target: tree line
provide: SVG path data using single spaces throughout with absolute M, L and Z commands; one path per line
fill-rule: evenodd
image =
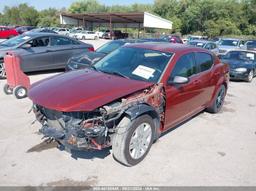
M 229 35 L 256 35 L 256 0 L 155 0 L 153 4 L 139 4 L 137 3 L 129 5 L 117 5 L 107 6 L 98 2 L 97 0 L 78 0 L 70 5 L 67 9 L 63 9 L 59 10 L 52 8 L 40 11 L 38 11 L 33 7 L 29 6 L 26 4 L 20 4 L 19 6 L 11 7 L 6 6 L 0 16 L 0 24 L 11 25 L 22 25 L 45 26 L 59 26 L 59 12 L 66 11 L 73 13 L 88 13 L 111 12 L 139 12 L 146 11 L 155 14 L 172 21 L 173 23 L 173 33 L 190 34 L 196 34 L 205 35 L 211 37 Z

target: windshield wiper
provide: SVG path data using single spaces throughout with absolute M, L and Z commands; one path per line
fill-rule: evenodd
M 90 65 L 90 69 L 91 68 L 96 71 L 100 71 L 93 65 Z
M 130 78 L 121 73 L 117 71 L 104 71 L 100 70 L 101 72 L 113 75 L 121 76 L 121 77 L 129 79 Z

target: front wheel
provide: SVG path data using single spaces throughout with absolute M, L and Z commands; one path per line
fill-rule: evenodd
M 119 124 L 117 131 L 113 138 L 112 146 L 113 154 L 114 158 L 121 163 L 127 166 L 133 166 L 137 164 L 143 160 L 149 151 L 153 142 L 153 140 L 155 129 L 154 123 L 152 118 L 148 115 L 143 115 L 139 117 L 132 121 L 128 117 L 124 117 Z
M 254 74 L 253 70 L 251 70 L 248 75 L 247 79 L 245 80 L 248 82 L 252 82 L 254 75 Z
M 211 113 L 218 113 L 221 109 L 224 103 L 224 101 L 226 93 L 226 87 L 223 85 L 221 85 L 216 94 L 214 98 L 213 102 L 211 106 L 207 108 L 207 111 Z
M 14 88 L 13 93 L 14 95 L 17 99 L 21 99 L 27 97 L 27 89 L 24 87 L 22 86 L 18 86 Z

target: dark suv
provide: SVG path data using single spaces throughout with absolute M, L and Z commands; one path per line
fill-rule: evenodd
M 109 31 L 111 30 L 107 30 L 103 35 L 103 38 L 106 39 L 114 39 L 112 40 L 117 39 L 121 39 L 128 38 L 128 33 L 124 33 L 119 30 L 115 30 Z

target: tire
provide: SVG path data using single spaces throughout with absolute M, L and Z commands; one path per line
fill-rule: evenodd
M 113 157 L 119 162 L 127 166 L 133 166 L 137 164 L 143 160 L 149 151 L 152 145 L 154 137 L 155 128 L 153 120 L 149 115 L 143 115 L 131 121 L 128 117 L 124 117 L 119 124 L 116 132 L 113 138 L 112 145 Z
M 99 38 L 100 37 L 96 36 L 95 35 L 94 40 L 98 40 Z
M 8 84 L 5 84 L 3 88 L 4 93 L 7 95 L 9 95 L 13 93 L 13 89 L 11 88 L 10 87 Z
M 223 85 L 221 85 L 216 94 L 213 101 L 212 105 L 206 109 L 208 112 L 213 113 L 218 113 L 221 109 L 224 103 L 224 101 L 226 93 L 226 87 Z
M 21 99 L 27 97 L 27 89 L 25 87 L 21 86 L 16 86 L 13 91 L 14 96 L 18 99 Z
M 248 75 L 247 79 L 245 80 L 248 82 L 252 82 L 254 75 L 254 74 L 253 70 L 251 70 Z
M 85 36 L 82 36 L 82 40 L 85 40 Z
M 0 79 L 2 79 L 6 78 L 6 71 L 5 70 L 4 63 L 0 63 Z

